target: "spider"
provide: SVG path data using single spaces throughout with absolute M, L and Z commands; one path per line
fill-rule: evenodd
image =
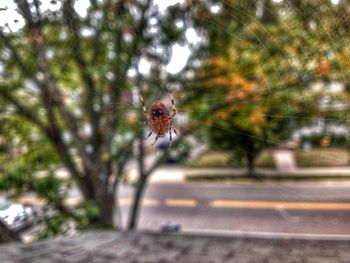
M 158 101 L 153 102 L 150 109 L 150 111 L 148 114 L 140 89 L 139 91 L 140 99 L 142 103 L 143 110 L 146 120 L 146 124 L 150 125 L 152 130 L 147 136 L 144 140 L 148 139 L 154 132 L 156 135 L 155 141 L 151 144 L 154 145 L 157 141 L 159 137 L 164 137 L 167 132 L 169 132 L 170 143 L 169 148 L 170 149 L 172 142 L 172 129 L 177 136 L 177 131 L 173 125 L 173 119 L 176 115 L 176 109 L 173 97 L 170 91 L 170 95 L 172 107 L 172 112 L 171 116 L 168 109 L 162 102 Z

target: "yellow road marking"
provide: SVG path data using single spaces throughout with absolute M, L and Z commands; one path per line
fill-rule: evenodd
M 198 205 L 198 201 L 193 199 L 165 199 L 165 205 L 168 206 L 172 207 L 176 206 L 181 207 L 194 207 Z
M 223 200 L 217 199 L 209 203 L 210 207 L 215 208 L 241 208 L 264 209 L 274 209 L 309 210 L 350 210 L 350 203 L 340 202 L 296 202 L 274 201 L 261 201 L 227 200 Z M 198 201 L 193 199 L 165 199 L 165 205 L 171 207 L 194 207 L 198 205 Z M 17 202 L 24 204 L 35 205 L 43 205 L 47 204 L 47 200 L 43 198 L 29 197 L 21 197 L 17 199 Z M 160 206 L 160 201 L 156 199 L 150 199 L 146 198 L 141 201 L 142 205 L 147 206 Z M 76 205 L 82 200 L 79 198 L 68 198 L 63 202 L 67 205 Z M 132 205 L 132 198 L 120 198 L 119 201 L 119 205 L 124 206 L 128 206 Z
M 295 202 L 273 201 L 249 201 L 227 200 L 215 200 L 210 203 L 210 207 L 217 208 L 249 208 L 272 209 L 283 209 L 316 210 L 350 210 L 350 203 L 330 202 Z
M 22 204 L 35 205 L 46 205 L 48 201 L 44 198 L 30 197 L 20 197 L 16 199 L 16 201 Z M 142 199 L 141 204 L 147 206 L 156 206 L 160 205 L 160 201 L 155 199 L 149 199 L 145 198 L 147 199 Z M 80 198 L 67 198 L 64 200 L 64 204 L 73 206 L 78 204 L 83 200 Z M 132 199 L 130 198 L 123 198 L 119 199 L 119 205 L 132 205 Z
M 33 205 L 43 205 L 47 204 L 47 200 L 44 198 L 28 197 L 20 197 L 16 199 L 17 201 L 18 202 L 22 204 Z
M 158 200 L 154 199 L 148 199 L 146 198 L 141 200 L 141 204 L 145 206 L 159 206 L 160 202 Z M 132 205 L 133 199 L 129 198 L 121 198 L 119 201 L 119 205 L 124 206 L 128 206 Z
M 82 200 L 81 198 L 67 198 L 64 200 L 64 204 L 70 206 L 75 206 L 79 204 Z
M 155 199 L 143 199 L 142 201 L 142 205 L 149 206 L 158 206 L 160 205 L 160 201 Z
M 118 200 L 118 204 L 122 206 L 127 206 L 132 204 L 132 199 L 130 198 L 122 198 Z
M 48 201 L 44 198 L 30 197 L 20 197 L 15 200 L 19 203 L 29 205 L 46 205 Z M 81 198 L 67 198 L 64 200 L 64 204 L 67 205 L 75 205 L 79 204 L 82 200 Z

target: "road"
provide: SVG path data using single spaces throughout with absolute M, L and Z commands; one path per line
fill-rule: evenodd
M 290 233 L 319 234 L 350 234 L 350 183 L 342 182 L 322 183 L 314 182 L 310 183 L 269 183 L 259 184 L 253 183 L 229 184 L 206 184 L 192 183 L 150 184 L 146 190 L 140 215 L 139 229 L 158 229 L 164 222 L 172 222 L 180 224 L 183 230 L 203 230 L 257 232 Z M 124 185 L 119 192 L 123 225 L 125 225 L 132 196 L 132 188 Z

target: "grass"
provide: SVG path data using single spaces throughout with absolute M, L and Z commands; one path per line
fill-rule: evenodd
M 298 167 L 338 167 L 349 166 L 349 151 L 345 149 L 337 148 L 316 148 L 309 151 L 305 151 L 299 150 L 295 152 L 295 156 L 296 162 Z
M 235 158 L 234 157 L 231 152 L 207 151 L 196 158 L 196 159 L 192 160 L 189 166 L 193 168 L 217 168 L 221 167 L 230 168 L 238 168 L 245 167 L 245 163 Z M 256 167 L 273 168 L 275 167 L 273 158 L 271 150 L 265 150 L 258 156 L 255 162 Z
M 229 167 L 234 166 L 235 161 L 232 160 L 232 154 L 228 152 L 220 152 L 208 151 L 200 155 L 195 159 L 191 161 L 189 166 L 194 168 L 198 168 L 211 167 L 211 168 L 216 167 Z
M 299 150 L 295 151 L 295 159 L 298 167 L 339 167 L 350 166 L 350 155 L 348 150 L 340 148 L 315 148 L 308 151 Z M 245 167 L 245 163 L 234 158 L 231 152 L 219 151 L 207 151 L 190 162 L 189 166 L 193 168 L 238 168 Z M 268 149 L 261 152 L 255 161 L 255 166 L 262 168 L 275 168 L 275 165 L 273 157 L 272 150 Z
M 273 154 L 272 150 L 263 150 L 258 156 L 255 162 L 255 166 L 257 167 L 266 168 L 275 168 L 275 164 L 273 156 Z

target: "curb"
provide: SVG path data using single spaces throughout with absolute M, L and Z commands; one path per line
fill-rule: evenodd
M 322 234 L 300 233 L 284 233 L 276 232 L 278 233 L 268 232 L 252 232 L 228 230 L 199 229 L 185 229 L 175 233 L 165 233 L 153 231 L 143 231 L 141 232 L 157 235 L 176 235 L 191 236 L 204 237 L 208 237 L 233 238 L 237 238 L 260 239 L 288 240 L 296 240 L 319 241 L 350 241 L 350 235 L 328 234 Z
M 215 175 L 217 176 L 209 175 L 202 175 L 200 176 L 185 176 L 185 181 L 188 182 L 201 182 L 201 181 L 205 182 L 226 181 L 231 181 L 233 182 L 241 180 L 244 181 L 258 182 L 267 181 L 281 182 L 286 181 L 350 181 L 350 176 L 348 175 L 331 176 L 327 175 L 311 176 L 313 175 L 284 175 L 278 176 L 264 175 L 260 175 L 256 177 L 239 176 L 233 175 Z

